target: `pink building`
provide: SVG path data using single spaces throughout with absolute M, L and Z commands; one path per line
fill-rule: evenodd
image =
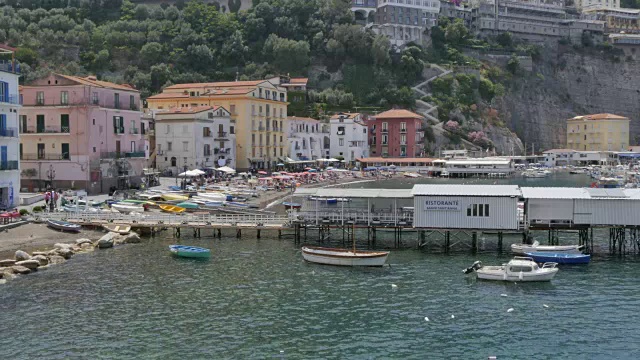
M 92 76 L 84 78 L 57 74 L 53 74 L 20 88 L 20 95 L 23 105 L 19 118 L 20 139 L 20 156 L 22 167 L 21 187 L 31 191 L 35 188 L 41 189 L 51 186 L 61 189 L 82 189 L 94 194 L 108 191 L 114 187 L 119 189 L 138 184 L 141 180 L 142 172 L 146 166 L 145 151 L 149 145 L 145 140 L 149 125 L 142 120 L 139 92 L 130 86 L 100 81 Z
M 381 113 L 371 117 L 367 123 L 370 130 L 370 136 L 369 140 L 370 150 L 370 156 L 377 157 L 407 157 L 411 158 L 424 156 L 424 145 L 423 143 L 424 133 L 422 129 L 423 117 L 410 111 L 402 109 L 393 109 Z

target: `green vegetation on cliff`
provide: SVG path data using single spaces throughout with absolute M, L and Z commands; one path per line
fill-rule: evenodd
M 221 13 L 216 7 L 197 1 L 188 2 L 181 8 L 164 4 L 160 6 L 136 5 L 126 0 L 8 0 L 8 5 L 0 9 L 0 41 L 19 48 L 17 57 L 23 64 L 24 82 L 53 71 L 76 75 L 96 74 L 103 79 L 134 84 L 145 96 L 161 91 L 164 86 L 172 83 L 264 78 L 272 75 L 311 76 L 311 83 L 321 95 L 325 88 L 335 88 L 350 97 L 349 101 L 341 100 L 329 105 L 337 107 L 354 105 L 387 106 L 395 105 L 412 106 L 414 99 L 408 86 L 420 79 L 426 56 L 419 46 L 409 46 L 399 54 L 392 50 L 387 38 L 355 24 L 349 0 L 258 0 L 253 8 L 236 13 Z M 335 96 L 319 96 L 318 99 L 334 100 Z

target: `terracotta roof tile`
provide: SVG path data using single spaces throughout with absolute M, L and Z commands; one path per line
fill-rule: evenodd
M 161 93 L 154 95 L 147 98 L 152 100 L 155 99 L 163 99 L 182 98 L 187 98 L 190 96 L 185 94 L 179 93 Z
M 579 116 L 569 119 L 570 120 L 628 120 L 628 118 L 626 117 L 608 113 L 601 113 L 599 114 L 594 114 Z
M 392 109 L 390 110 L 389 110 L 373 116 L 374 118 L 379 119 L 404 118 L 418 118 L 422 119 L 424 117 L 420 115 L 405 109 Z
M 347 118 L 352 119 L 357 117 L 361 113 L 339 113 L 332 116 L 331 119 L 337 119 L 341 116 L 339 115 L 343 115 Z
M 85 85 L 96 86 L 100 87 L 107 88 L 122 90 L 134 92 L 138 92 L 139 91 L 127 84 L 123 85 L 99 80 L 95 79 L 95 77 L 80 77 L 60 74 L 56 74 L 56 75 L 79 83 Z
M 221 107 L 217 106 L 199 106 L 195 107 L 173 107 L 164 111 L 159 111 L 158 114 L 188 114 L 188 113 L 192 114 L 199 113 L 205 111 L 212 110 L 216 110 Z
M 319 120 L 307 117 L 287 116 L 289 117 L 286 118 L 289 120 L 297 120 L 310 121 L 314 121 L 318 122 Z
M 178 84 L 170 86 L 166 88 L 171 90 L 176 89 L 203 88 L 214 87 L 234 87 L 243 86 L 247 87 L 252 86 L 256 86 L 267 81 L 268 80 L 255 80 L 253 81 L 240 81 L 222 82 L 200 83 L 194 83 Z

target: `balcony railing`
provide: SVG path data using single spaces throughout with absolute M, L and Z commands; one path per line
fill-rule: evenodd
M 123 125 L 122 127 L 114 127 L 114 134 L 124 134 L 125 132 Z
M 0 137 L 18 137 L 18 130 L 15 128 L 0 128 Z
M 388 128 L 382 128 L 381 132 L 384 133 L 388 133 Z
M 19 104 L 19 96 L 16 94 L 7 94 L 3 96 L 0 96 L 0 102 L 3 103 L 7 103 L 17 105 Z
M 13 161 L 1 161 L 0 164 L 0 171 L 7 170 L 18 170 L 19 166 L 19 161 L 15 160 Z
M 204 154 L 205 157 L 211 156 L 212 155 L 211 151 L 205 151 Z
M 59 126 L 47 126 L 43 128 L 39 128 L 35 126 L 28 126 L 25 131 L 24 127 L 21 133 L 26 134 L 70 134 L 70 127 L 66 126 L 65 127 Z
M 17 63 L 14 67 L 12 63 L 13 62 L 3 62 L 1 63 L 0 64 L 0 71 L 18 74 L 20 74 L 20 65 L 18 64 Z
M 22 154 L 21 159 L 22 160 L 28 160 L 32 161 L 37 160 L 70 160 L 70 155 L 69 153 L 59 154 L 50 154 L 41 153 L 37 154 Z
M 226 138 L 227 136 L 227 132 L 218 132 L 217 134 L 217 138 Z
M 130 128 L 130 129 L 129 133 L 132 134 L 137 134 L 139 133 L 139 129 L 137 128 Z
M 212 132 L 204 132 L 203 135 L 203 137 L 207 138 L 212 137 Z
M 263 126 L 258 126 L 258 130 L 260 131 L 264 131 L 265 129 L 265 127 Z
M 400 133 L 406 133 L 407 131 L 407 129 L 405 128 L 401 128 L 400 131 Z
M 222 149 L 215 148 L 214 150 L 214 154 L 228 154 L 232 151 L 231 150 L 230 148 Z M 259 145 L 262 146 L 262 144 Z
M 145 157 L 145 152 L 143 151 L 138 151 L 134 152 L 102 152 L 101 154 L 101 158 L 104 159 L 128 158 L 136 158 Z

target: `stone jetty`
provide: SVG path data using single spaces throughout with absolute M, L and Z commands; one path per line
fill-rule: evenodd
M 86 238 L 78 239 L 71 243 L 56 243 L 51 251 L 35 251 L 31 254 L 21 250 L 16 251 L 13 259 L 6 259 L 0 260 L 0 284 L 3 284 L 10 280 L 14 279 L 19 275 L 25 275 L 53 265 L 63 264 L 74 255 L 94 251 L 95 248 L 101 249 L 105 249 L 124 244 L 136 243 L 140 243 L 141 239 L 137 233 L 132 232 L 126 235 L 121 235 L 114 232 L 109 232 L 96 241 Z

